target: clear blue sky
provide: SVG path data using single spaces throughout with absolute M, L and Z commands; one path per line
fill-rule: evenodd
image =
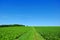
M 43 25 L 41 26 L 47 25 L 51 25 L 49 26 L 56 25 L 60 25 L 60 0 L 0 0 L 0 24 L 19 24 L 32 25 Z

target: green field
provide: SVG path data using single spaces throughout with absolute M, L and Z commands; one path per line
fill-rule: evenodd
M 0 40 L 60 40 L 60 26 L 54 26 L 56 27 L 51 26 L 47 27 L 46 26 L 44 27 L 40 27 L 36 26 L 38 27 L 0 27 Z

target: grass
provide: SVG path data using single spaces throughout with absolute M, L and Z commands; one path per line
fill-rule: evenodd
M 49 27 L 51 26 L 47 27 L 4 27 L 2 28 L 1 26 L 0 31 L 0 40 L 60 40 L 60 26 L 55 27 L 57 26 L 53 27 L 54 26 Z

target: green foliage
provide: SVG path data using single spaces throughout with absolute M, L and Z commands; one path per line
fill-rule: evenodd
M 4 28 L 0 28 L 0 40 L 16 40 L 17 39 L 22 35 L 28 31 L 29 31 L 29 28 L 26 29 L 26 27 L 6 27 Z
M 44 39 L 49 40 L 60 40 L 60 36 L 59 38 L 60 34 L 60 32 L 40 32 L 40 34 Z
M 56 26 L 58 27 L 52 27 L 54 26 L 50 27 L 35 27 L 37 31 L 44 39 L 49 40 L 60 40 L 60 27 Z
M 60 27 L 36 27 L 34 28 L 34 27 L 23 27 L 19 25 L 14 24 L 14 27 L 9 27 L 9 26 L 8 27 L 0 27 L 0 40 L 60 40 Z M 15 27 L 15 26 L 18 26 L 18 27 Z M 19 26 L 20 26 L 20 27 Z
M 15 24 L 11 24 L 13 25 L 0 25 L 0 27 L 25 27 L 25 25 Z

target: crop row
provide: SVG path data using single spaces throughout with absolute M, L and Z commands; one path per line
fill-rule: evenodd
M 60 32 L 39 32 L 39 33 L 44 39 L 49 40 L 60 40 Z
M 19 38 L 20 36 L 28 31 L 28 27 L 27 30 L 24 26 L 23 28 L 19 27 L 12 27 L 8 28 L 0 28 L 0 40 L 14 40 Z

